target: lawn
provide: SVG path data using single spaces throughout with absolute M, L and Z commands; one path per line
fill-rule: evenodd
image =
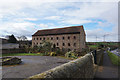
M 87 45 L 91 48 L 97 48 L 99 46 L 97 45 Z
M 44 56 L 46 54 L 42 53 L 8 53 L 6 54 L 2 54 L 3 58 L 5 56 Z
M 109 52 L 108 51 L 108 56 L 109 56 L 111 60 L 114 65 L 119 65 L 120 67 L 120 57 L 119 57 L 113 53 Z

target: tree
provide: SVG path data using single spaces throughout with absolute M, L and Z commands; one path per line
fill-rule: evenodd
M 42 46 L 42 50 L 46 52 L 51 52 L 52 48 L 52 46 L 53 44 L 49 42 L 45 41 L 43 41 L 41 45 Z
M 23 35 L 24 36 L 22 36 L 19 38 L 23 41 L 27 40 L 27 37 Z
M 19 36 L 17 37 L 19 41 L 23 41 L 27 40 L 27 37 L 23 35 L 24 36 Z
M 20 42 L 21 38 L 22 37 L 17 37 Z
M 12 43 L 16 43 L 17 41 L 17 40 L 13 34 L 11 36 L 7 36 L 9 37 L 8 42 Z
M 24 49 L 26 53 L 31 53 L 32 51 L 32 47 L 30 47 L 26 45 L 25 44 L 25 48 Z

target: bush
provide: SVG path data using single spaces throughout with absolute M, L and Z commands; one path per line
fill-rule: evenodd
M 56 52 L 52 52 L 51 51 L 50 56 L 56 56 Z
M 70 51 L 66 53 L 65 56 L 65 57 L 70 58 L 72 58 L 77 59 L 77 55 L 74 55 L 76 54 L 72 51 Z

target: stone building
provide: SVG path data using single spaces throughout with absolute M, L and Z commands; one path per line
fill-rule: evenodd
M 79 26 L 74 26 L 62 28 L 52 29 L 39 30 L 34 34 L 32 36 L 32 47 L 34 47 L 36 45 L 40 45 L 44 39 L 45 40 L 50 41 L 52 43 L 57 47 L 58 47 L 62 50 L 66 50 L 68 51 L 72 50 L 80 52 L 85 48 L 86 36 L 83 26 L 83 25 Z

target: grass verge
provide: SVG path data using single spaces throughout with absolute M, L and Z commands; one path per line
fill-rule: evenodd
M 113 53 L 109 51 L 108 50 L 108 55 L 110 58 L 113 64 L 116 65 L 120 66 L 120 57 L 119 57 Z
M 43 53 L 8 53 L 6 54 L 2 54 L 2 57 L 7 56 L 45 56 L 45 54 Z

